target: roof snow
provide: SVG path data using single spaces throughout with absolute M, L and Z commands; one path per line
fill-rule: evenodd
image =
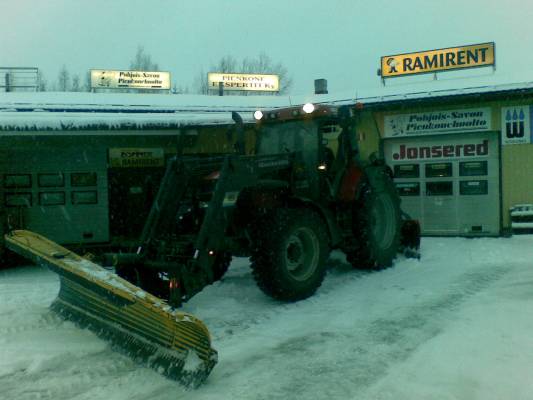
M 225 97 L 192 95 L 161 95 L 90 93 L 13 92 L 9 93 L 0 93 L 0 130 L 6 131 L 69 130 L 78 130 L 93 129 L 98 130 L 123 129 L 176 128 L 188 126 L 232 124 L 231 111 L 238 111 L 246 122 L 253 122 L 253 112 L 259 108 L 273 108 L 287 106 L 288 98 L 275 96 L 229 96 Z
M 389 83 L 389 86 L 359 90 L 352 92 L 321 95 L 279 96 L 216 96 L 194 95 L 86 93 L 20 92 L 0 93 L 0 131 L 72 130 L 147 129 L 175 128 L 191 126 L 232 124 L 231 111 L 240 112 L 245 122 L 253 122 L 253 112 L 258 109 L 269 109 L 299 105 L 309 102 L 340 105 L 360 102 L 364 104 L 373 105 L 409 101 L 501 93 L 533 93 L 533 81 L 527 80 L 519 83 L 506 81 L 492 76 L 475 78 L 439 80 L 405 85 Z

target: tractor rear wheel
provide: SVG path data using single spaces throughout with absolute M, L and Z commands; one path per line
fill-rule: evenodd
M 357 269 L 371 269 L 378 270 L 391 266 L 400 245 L 401 222 L 400 199 L 391 180 L 386 185 L 379 192 L 374 190 L 367 184 L 364 188 L 359 200 L 354 205 L 354 214 L 353 231 L 357 244 L 357 249 L 347 252 L 347 260 Z
M 329 252 L 328 235 L 324 228 L 324 222 L 318 214 L 308 209 L 275 209 L 257 226 L 252 255 L 252 263 L 253 275 L 258 285 L 264 293 L 276 299 L 287 301 L 295 301 L 307 298 L 313 294 L 321 284 L 324 278 L 326 270 L 326 260 Z

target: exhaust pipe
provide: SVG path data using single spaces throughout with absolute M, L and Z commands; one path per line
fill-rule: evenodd
M 235 147 L 236 153 L 240 155 L 244 155 L 245 153 L 245 146 L 244 129 L 244 125 L 243 120 L 239 113 L 233 111 L 232 114 L 232 118 L 235 123 L 235 127 L 237 136 L 237 141 L 236 139 Z

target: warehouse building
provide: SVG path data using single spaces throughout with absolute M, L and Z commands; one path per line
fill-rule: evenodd
M 510 231 L 513 226 L 509 211 L 515 205 L 533 203 L 533 148 L 532 144 L 533 83 L 466 85 L 459 87 L 460 81 L 454 81 L 455 87 L 443 88 L 434 83 L 426 90 L 387 88 L 347 98 L 329 95 L 319 95 L 296 98 L 281 97 L 153 96 L 98 94 L 7 93 L 0 98 L 0 213 L 5 226 L 20 227 L 36 231 L 60 243 L 85 245 L 133 240 L 139 235 L 163 173 L 166 159 L 181 152 L 188 154 L 213 154 L 231 152 L 234 140 L 231 111 L 239 111 L 247 124 L 247 147 L 252 152 L 255 134 L 251 116 L 256 109 L 269 109 L 310 102 L 340 105 L 362 103 L 356 127 L 362 159 L 377 151 L 392 168 L 404 211 L 420 221 L 424 235 L 498 236 Z
M 259 107 L 274 107 L 280 105 L 275 98 L 249 99 L 245 102 L 236 97 L 224 98 L 201 96 L 152 96 L 99 94 L 7 93 L 2 95 L 0 103 L 0 214 L 4 231 L 8 227 L 29 229 L 60 243 L 80 245 L 120 242 L 136 239 L 140 233 L 165 169 L 165 160 L 177 154 L 216 154 L 232 152 L 235 136 L 231 111 L 239 111 L 248 122 L 252 122 L 252 112 Z M 253 135 L 249 129 L 246 133 L 246 148 L 253 148 Z
M 364 106 L 357 128 L 362 150 L 368 152 L 378 149 L 394 172 L 395 182 L 402 199 L 403 210 L 421 222 L 423 235 L 440 235 L 495 236 L 509 232 L 520 224 L 512 224 L 509 211 L 513 206 L 533 203 L 533 154 L 531 117 L 533 113 L 533 83 L 515 84 L 488 85 L 375 96 L 360 96 L 355 100 Z

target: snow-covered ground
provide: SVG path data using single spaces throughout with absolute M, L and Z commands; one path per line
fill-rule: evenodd
M 236 259 L 222 281 L 207 288 L 186 305 L 185 309 L 202 319 L 210 329 L 220 360 L 204 386 L 190 391 L 148 369 L 137 365 L 127 357 L 112 350 L 93 334 L 60 319 L 46 308 L 57 295 L 59 284 L 56 274 L 34 266 L 0 271 L 0 399 L 122 399 L 126 400 L 145 399 L 395 399 L 533 399 L 533 236 L 517 236 L 507 239 L 423 238 L 421 261 L 400 258 L 392 269 L 374 273 L 353 271 L 337 253 L 329 261 L 331 267 L 323 285 L 313 298 L 293 304 L 279 303 L 268 298 L 254 285 L 246 259 Z

